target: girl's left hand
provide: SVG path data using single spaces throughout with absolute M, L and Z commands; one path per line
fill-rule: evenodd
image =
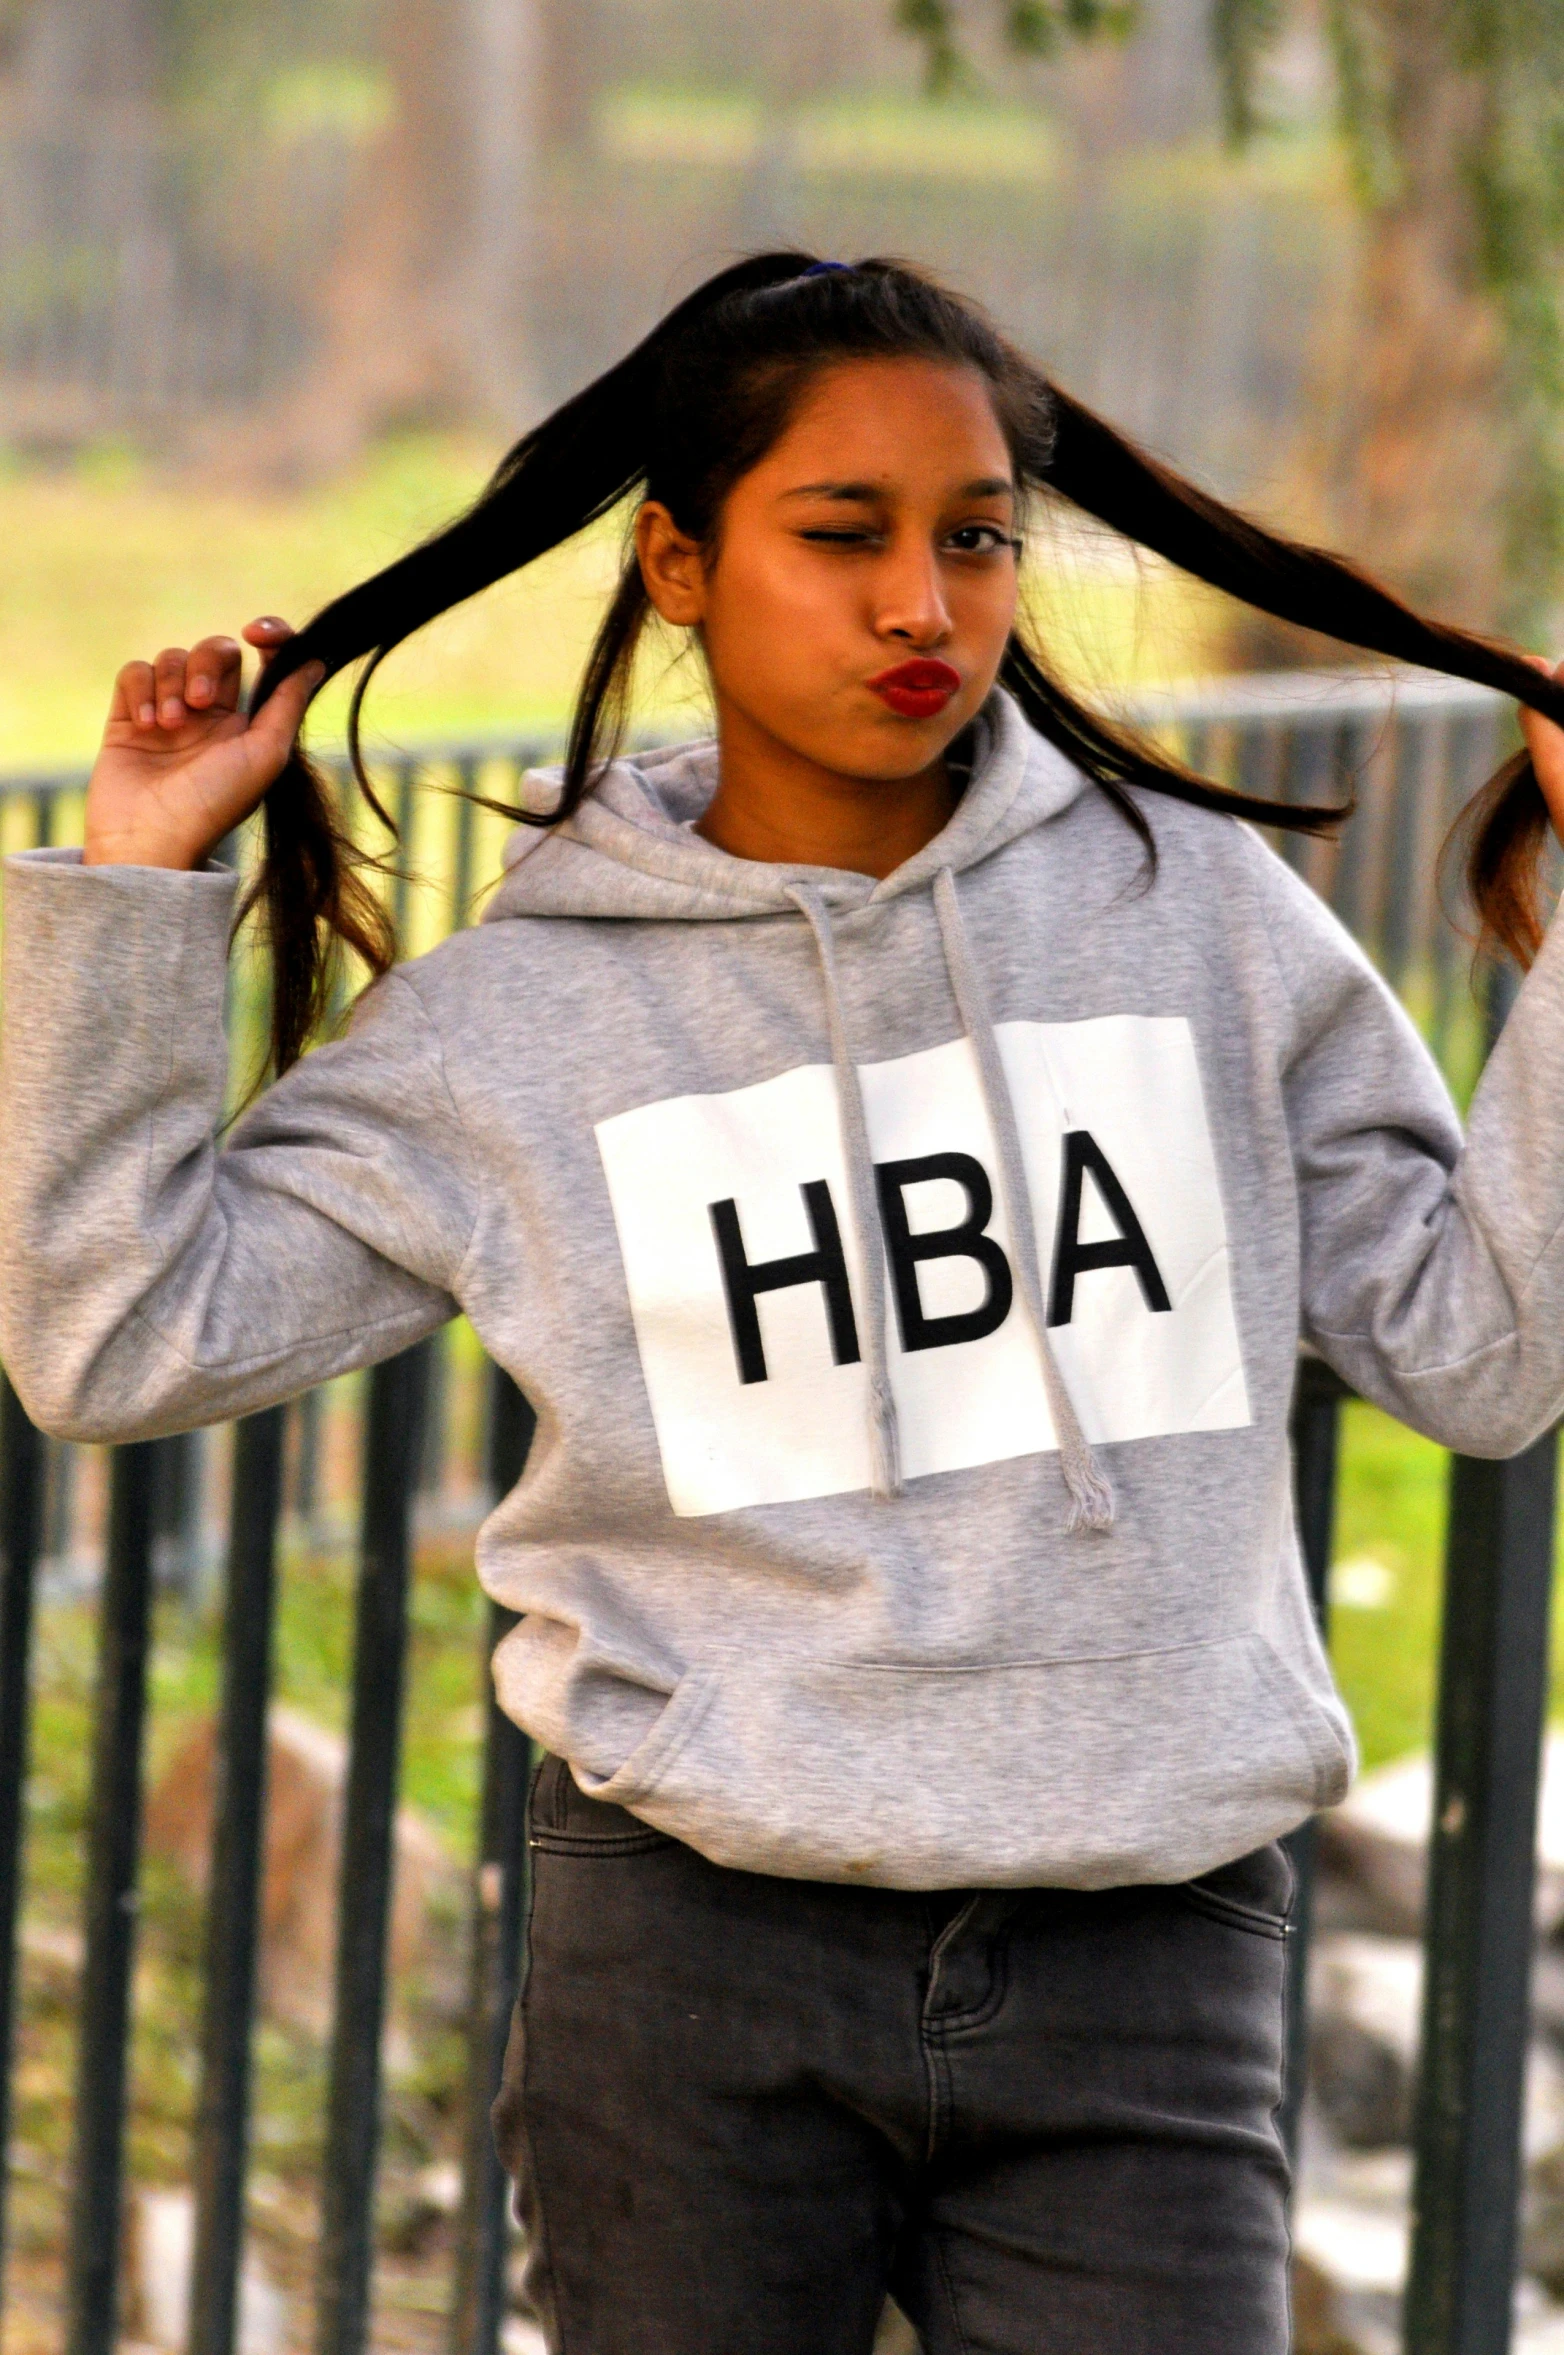
M 1547 805 L 1555 836 L 1564 843 L 1564 728 L 1536 712 L 1523 707 L 1520 714 L 1521 727 L 1539 784 Z M 1542 656 L 1529 657 L 1535 668 L 1564 685 L 1564 662 L 1554 665 Z

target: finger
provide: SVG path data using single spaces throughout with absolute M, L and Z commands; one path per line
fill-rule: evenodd
M 263 616 L 251 621 L 241 633 L 246 643 L 261 652 L 263 670 L 279 648 L 296 634 L 289 623 L 277 616 Z
M 143 727 L 154 725 L 156 718 L 156 698 L 155 675 L 151 664 L 142 659 L 124 664 L 116 676 L 109 719 Z
M 274 761 L 279 765 L 286 758 L 301 727 L 309 701 L 326 676 L 324 664 L 317 661 L 306 664 L 283 680 L 252 721 L 248 735 L 259 755 L 268 762 Z
M 165 648 L 157 657 L 154 666 L 158 724 L 166 729 L 174 729 L 180 726 L 187 716 L 183 693 L 187 652 L 182 648 Z
M 236 710 L 242 667 L 242 651 L 237 641 L 226 635 L 202 640 L 189 654 L 185 668 L 184 699 L 192 711 Z

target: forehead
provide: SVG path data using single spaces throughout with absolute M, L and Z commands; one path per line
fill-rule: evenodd
M 789 483 L 844 476 L 893 484 L 965 482 L 977 477 L 1011 476 L 1010 456 L 987 379 L 975 368 L 926 358 L 849 359 L 829 365 L 806 389 L 788 425 L 756 472 L 768 490 L 785 489 Z

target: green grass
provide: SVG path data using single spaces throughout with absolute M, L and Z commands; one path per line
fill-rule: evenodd
M 1431 1737 L 1436 1690 L 1449 1457 L 1441 1450 L 1365 1403 L 1353 1403 L 1344 1410 L 1338 1515 L 1334 1553 L 1331 1652 L 1338 1681 L 1355 1719 L 1366 1768 L 1386 1762 L 1427 1744 Z M 1564 1720 L 1564 1610 L 1556 1598 L 1551 1649 L 1550 1711 L 1555 1720 Z M 1564 1523 L 1561 1519 L 1556 1548 L 1555 1597 L 1564 1596 Z

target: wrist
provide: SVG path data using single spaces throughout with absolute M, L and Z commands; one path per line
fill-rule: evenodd
M 175 871 L 191 871 L 202 862 L 204 854 L 202 847 L 193 847 L 168 835 L 140 831 L 111 834 L 89 828 L 83 837 L 82 865 L 114 865 L 159 868 Z

